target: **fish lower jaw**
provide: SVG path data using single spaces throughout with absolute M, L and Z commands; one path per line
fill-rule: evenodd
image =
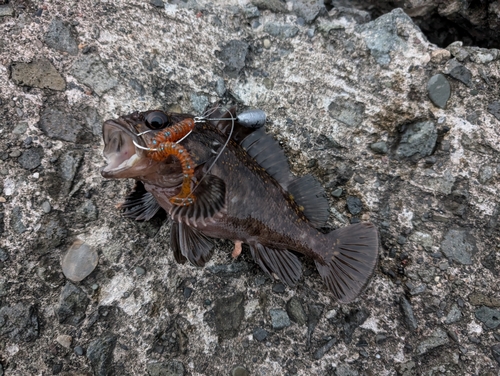
M 109 176 L 114 175 L 127 170 L 133 167 L 141 160 L 140 156 L 133 153 L 131 157 L 122 161 L 117 165 L 116 165 L 119 161 L 115 160 L 118 158 L 108 158 L 108 164 L 102 169 L 101 173 L 105 176 Z

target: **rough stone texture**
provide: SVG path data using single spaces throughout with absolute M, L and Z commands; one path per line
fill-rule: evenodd
M 482 375 L 497 374 L 497 329 L 487 329 L 475 314 L 483 305 L 497 311 L 500 239 L 499 122 L 500 58 L 496 51 L 454 44 L 436 58 L 436 50 L 406 15 L 396 11 L 369 22 L 366 12 L 337 7 L 306 25 L 298 20 L 291 2 L 251 2 L 260 9 L 247 20 L 243 2 L 173 1 L 160 8 L 147 1 L 123 0 L 48 2 L 38 16 L 42 2 L 9 2 L 15 15 L 1 17 L 0 36 L 0 246 L 8 256 L 0 259 L 0 362 L 5 375 L 57 374 L 90 375 L 96 369 L 87 353 L 110 332 L 118 339 L 108 366 L 111 374 L 168 374 L 207 375 L 228 374 L 239 365 L 253 375 L 369 375 L 423 374 Z M 353 220 L 370 220 L 380 229 L 380 262 L 366 291 L 348 307 L 334 302 L 309 258 L 303 257 L 304 274 L 295 287 L 273 293 L 276 283 L 264 275 L 245 249 L 237 262 L 231 260 L 232 245 L 218 241 L 213 259 L 203 268 L 176 264 L 169 248 L 169 223 L 159 218 L 144 223 L 123 219 L 114 207 L 133 186 L 133 181 L 104 181 L 99 172 L 102 161 L 101 121 L 137 110 L 172 108 L 195 113 L 205 103 L 226 99 L 239 101 L 243 108 L 261 108 L 269 117 L 265 128 L 282 144 L 294 173 L 315 175 L 325 188 L 333 213 L 326 226 L 337 229 Z M 59 296 L 67 289 L 61 267 L 62 256 L 77 237 L 97 250 L 100 259 L 97 269 L 77 285 L 79 309 L 65 298 L 69 322 L 58 323 Z M 30 63 L 41 56 L 49 60 L 67 83 L 63 91 L 19 85 L 9 75 L 12 62 Z M 422 159 L 398 158 L 395 153 L 405 126 L 433 121 L 437 135 L 431 155 Z M 47 46 L 44 37 L 56 17 L 70 29 L 81 48 L 75 56 Z M 244 64 L 235 79 L 224 72 L 227 63 L 216 56 L 231 39 L 248 43 Z M 452 88 L 445 110 L 437 107 L 427 97 L 428 78 L 444 72 Z M 469 86 L 445 73 L 449 59 L 455 59 L 472 74 Z M 39 167 L 26 170 L 18 159 L 31 148 L 42 148 Z M 272 328 L 270 309 L 286 310 L 291 324 L 280 330 Z M 472 246 L 465 264 L 448 259 L 445 250 L 459 259 L 457 252 L 466 242 Z M 450 241 L 441 249 L 450 229 L 466 232 L 463 243 Z M 360 198 L 363 211 L 352 215 L 346 206 L 348 197 Z M 301 302 L 307 325 L 302 324 L 304 317 L 286 304 L 294 297 Z M 70 351 L 55 340 L 62 334 L 73 336 Z M 370 144 L 385 142 L 387 154 L 373 153 Z M 402 296 L 411 297 L 410 313 L 401 314 Z M 444 339 L 438 328 L 456 339 L 437 347 Z M 148 273 L 135 273 L 139 265 Z

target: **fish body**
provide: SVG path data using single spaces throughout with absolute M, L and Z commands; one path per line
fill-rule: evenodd
M 290 173 L 286 157 L 276 141 L 261 128 L 239 124 L 234 113 L 217 111 L 210 118 L 198 121 L 191 134 L 180 142 L 196 165 L 191 184 L 193 204 L 176 206 L 171 199 L 180 192 L 184 177 L 181 162 L 171 155 L 159 161 L 148 158 L 148 149 L 159 132 L 192 116 L 183 114 L 170 114 L 159 111 L 147 111 L 106 121 L 103 126 L 104 152 L 108 165 L 101 171 L 105 178 L 135 178 L 138 182 L 137 188 L 126 198 L 122 206 L 127 216 L 137 219 L 149 219 L 162 207 L 173 220 L 171 235 L 171 247 L 178 262 L 188 261 L 201 267 L 211 258 L 213 246 L 212 238 L 228 239 L 235 243 L 235 257 L 241 250 L 241 243 L 247 244 L 254 259 L 267 274 L 277 276 L 285 283 L 293 287 L 301 276 L 301 263 L 294 251 L 313 258 L 324 281 L 340 302 L 350 302 L 363 290 L 373 273 L 378 257 L 378 232 L 371 223 L 356 224 L 325 234 L 317 230 L 328 220 L 328 204 L 321 186 L 309 175 L 299 179 Z M 164 123 L 147 121 L 162 115 Z M 231 117 L 237 122 L 225 120 Z

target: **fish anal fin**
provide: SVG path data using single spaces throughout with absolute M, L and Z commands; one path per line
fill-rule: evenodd
M 147 221 L 154 217 L 159 211 L 163 210 L 158 203 L 152 194 L 145 189 L 144 185 L 141 181 L 137 181 L 131 192 L 126 196 L 124 202 L 118 205 L 118 206 L 122 211 L 125 217 L 139 221 Z
M 326 235 L 328 238 L 328 248 L 319 252 L 325 263 L 315 260 L 317 268 L 322 278 L 337 300 L 342 303 L 348 303 L 352 301 L 364 290 L 372 276 L 377 263 L 379 242 L 377 229 L 374 225 L 368 222 L 364 222 L 345 227 L 334 231 Z
M 299 206 L 303 208 L 303 213 L 308 219 L 313 227 L 319 228 L 325 225 L 329 216 L 329 205 L 323 188 L 319 182 L 311 175 L 306 175 L 302 177 L 294 179 L 288 186 L 288 192 L 292 195 L 294 200 Z
M 295 285 L 302 275 L 302 266 L 300 261 L 297 256 L 288 250 L 280 249 L 271 249 L 258 243 L 250 246 L 250 249 L 252 256 L 257 264 L 273 279 L 272 273 L 276 274 L 282 282 L 291 287 Z
M 196 229 L 189 226 L 181 222 L 173 222 L 171 229 L 171 245 L 175 258 L 178 263 L 184 263 L 187 259 L 195 266 L 203 267 L 211 258 L 214 245 L 213 241 L 208 237 Z
M 225 205 L 225 184 L 223 180 L 213 175 L 207 174 L 193 192 L 194 200 L 192 204 L 184 206 L 175 206 L 171 209 L 170 214 L 172 218 L 178 221 L 184 221 L 185 223 L 189 223 L 195 226 L 198 222 L 207 218 L 211 218 L 223 209 Z

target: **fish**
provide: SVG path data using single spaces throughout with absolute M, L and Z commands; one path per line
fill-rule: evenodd
M 240 116 L 240 123 L 234 107 L 228 110 L 216 106 L 203 117 L 155 110 L 136 112 L 105 121 L 102 127 L 106 165 L 101 168 L 101 175 L 107 179 L 135 179 L 136 185 L 120 205 L 124 216 L 137 220 L 149 220 L 163 209 L 171 219 L 170 245 L 177 263 L 188 262 L 201 268 L 210 260 L 215 248 L 214 239 L 225 239 L 234 242 L 233 258 L 242 252 L 242 245 L 246 244 L 255 262 L 273 279 L 277 278 L 290 287 L 295 287 L 302 275 L 301 254 L 313 259 L 320 275 L 336 301 L 349 304 L 363 292 L 374 274 L 379 255 L 379 238 L 376 226 L 369 222 L 356 223 L 325 233 L 321 230 L 328 220 L 329 206 L 324 189 L 312 175 L 297 177 L 291 172 L 286 155 L 274 137 L 266 132 L 260 115 Z M 176 124 L 188 124 L 194 125 L 187 134 L 170 145 L 189 153 L 190 173 L 185 175 L 186 162 L 177 155 L 161 154 L 153 146 L 165 130 L 174 129 Z M 179 201 L 181 190 L 188 201 Z M 153 151 L 162 158 L 150 158 Z M 190 193 L 186 196 L 186 184 Z

